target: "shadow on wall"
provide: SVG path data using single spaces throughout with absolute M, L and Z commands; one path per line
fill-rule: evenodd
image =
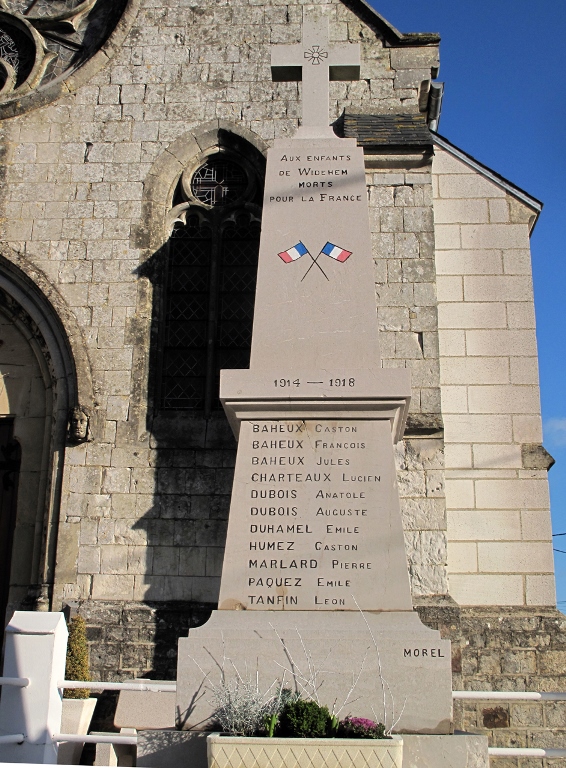
M 220 369 L 249 368 L 261 220 L 265 159 L 259 150 L 242 138 L 216 127 L 198 142 L 208 147 L 186 162 L 171 201 L 168 220 L 173 232 L 162 247 L 155 245 L 163 233 L 162 207 L 152 220 L 153 202 L 149 202 L 142 247 L 153 254 L 138 268 L 138 309 L 129 326 L 129 341 L 134 347 L 131 397 L 114 397 L 112 419 L 117 419 L 116 444 L 101 503 L 113 505 L 109 511 L 97 510 L 97 540 L 103 559 L 86 565 L 100 575 L 101 595 L 81 608 L 89 627 L 93 671 L 103 679 L 142 677 L 174 680 L 176 673 L 177 640 L 191 628 L 206 622 L 218 599 L 236 452 L 236 443 L 218 399 Z M 127 584 L 128 594 L 119 595 L 121 584 Z
M 182 178 L 172 204 L 177 217 L 170 240 L 145 263 L 139 272 L 153 285 L 147 430 L 151 470 L 132 469 L 137 522 L 131 532 L 138 544 L 131 547 L 131 568 L 136 574 L 136 600 L 143 600 L 152 614 L 153 637 L 145 640 L 153 649 L 153 659 L 122 659 L 122 667 L 146 668 L 148 676 L 164 679 L 175 678 L 177 638 L 205 621 L 217 605 L 237 445 L 219 400 L 219 370 L 249 367 L 260 232 L 262 184 L 254 166 L 240 154 L 215 151 L 194 164 L 192 177 Z
M 130 547 L 131 558 L 136 560 L 136 597 L 145 604 L 123 609 L 121 638 L 124 643 L 119 665 L 121 669 L 143 670 L 140 676 L 156 679 L 176 679 L 178 638 L 187 635 L 190 628 L 204 624 L 217 606 L 235 458 L 235 440 L 222 412 L 207 418 L 196 414 L 172 414 L 153 419 L 150 448 L 154 464 L 155 488 L 148 495 L 143 488 L 136 496 L 136 504 L 149 504 L 140 519 L 134 524 L 132 534 L 147 545 Z

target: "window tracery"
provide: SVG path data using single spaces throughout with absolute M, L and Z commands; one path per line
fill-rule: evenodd
M 0 35 L 0 58 L 12 67 L 15 73 L 17 73 L 19 65 L 19 56 L 18 49 L 13 39 L 5 32 L 1 30 Z
M 196 170 L 190 181 L 191 194 L 202 203 L 213 206 L 223 206 L 236 201 L 244 195 L 248 186 L 248 179 L 246 171 L 237 163 L 218 155 L 209 158 L 206 163 Z
M 173 229 L 168 247 L 161 347 L 160 407 L 165 410 L 180 409 L 201 411 L 207 415 L 221 407 L 218 397 L 220 369 L 249 367 L 261 218 L 261 190 L 253 169 L 241 159 L 219 152 L 209 156 L 185 173 L 179 185 L 178 199 L 185 199 L 172 209 Z
M 0 101 L 11 101 L 35 89 L 43 88 L 80 67 L 105 41 L 121 16 L 127 0 L 26 0 L 0 0 Z

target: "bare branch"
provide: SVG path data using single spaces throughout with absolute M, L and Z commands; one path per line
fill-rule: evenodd
M 381 659 L 379 648 L 376 639 L 364 613 L 361 609 L 354 595 L 351 595 L 357 608 L 360 612 L 363 618 L 375 647 L 378 665 L 378 674 L 382 691 L 382 700 L 384 716 L 383 724 L 387 724 L 387 707 L 385 686 L 385 682 L 383 677 Z

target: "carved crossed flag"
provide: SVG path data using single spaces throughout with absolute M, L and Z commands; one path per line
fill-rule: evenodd
M 342 263 L 346 261 L 353 253 L 336 245 L 328 241 L 322 249 L 321 254 L 323 253 L 328 256 Z
M 282 252 L 277 255 L 286 263 L 291 263 L 308 254 L 311 258 L 312 262 L 301 281 L 305 279 L 312 267 L 316 265 L 328 281 L 328 277 L 318 262 L 319 257 L 323 254 L 343 264 L 353 253 L 328 241 L 326 243 L 320 251 L 316 258 L 313 257 L 301 240 L 297 244 Z
M 279 253 L 278 256 L 286 263 L 290 263 L 297 260 L 307 253 L 309 253 L 308 250 L 300 240 L 298 243 L 285 251 Z

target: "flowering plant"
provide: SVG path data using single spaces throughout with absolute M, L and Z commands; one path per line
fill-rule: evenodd
M 386 734 L 386 729 L 384 723 L 377 723 L 369 719 L 356 717 L 347 717 L 340 722 L 338 730 L 338 734 L 340 737 L 378 739 L 389 738 Z

